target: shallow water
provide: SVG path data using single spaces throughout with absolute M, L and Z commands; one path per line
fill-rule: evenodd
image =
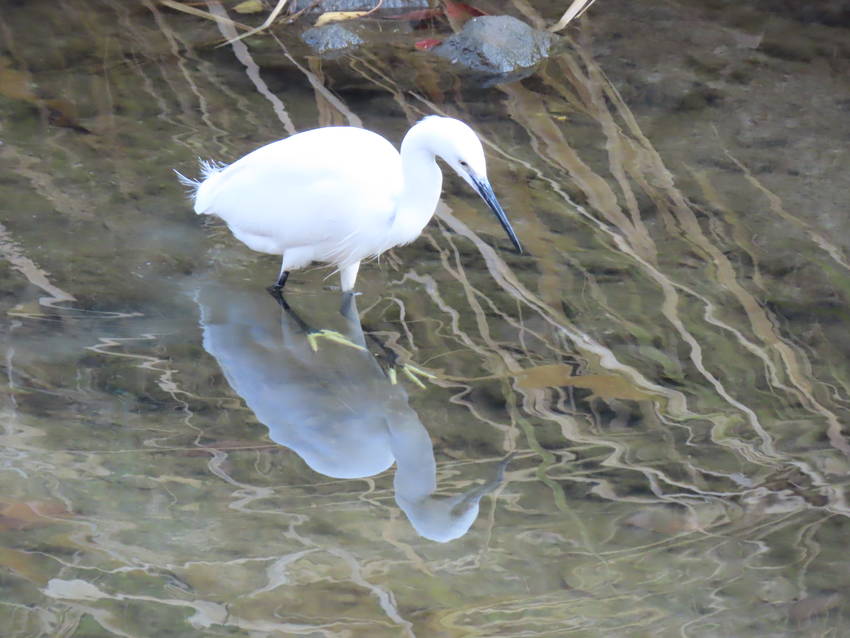
M 21 4 L 0 14 L 0 239 L 5 377 L 0 458 L 0 624 L 8 636 L 840 636 L 848 619 L 848 359 L 850 100 L 847 26 L 825 14 L 727 3 L 598 3 L 537 74 L 521 82 L 481 89 L 464 81 L 409 45 L 426 34 L 387 33 L 381 48 L 330 61 L 307 58 L 291 29 L 226 48 L 216 24 L 150 3 L 67 2 Z M 314 353 L 302 328 L 262 291 L 277 273 L 276 259 L 250 253 L 220 225 L 195 217 L 170 169 L 193 172 L 197 156 L 230 161 L 264 142 L 321 124 L 362 124 L 398 142 L 410 123 L 431 111 L 455 115 L 473 124 L 486 141 L 491 179 L 529 255 L 514 255 L 500 228 L 459 180 L 448 177 L 444 202 L 423 238 L 360 269 L 357 319 L 340 315 L 336 277 L 325 268 L 297 272 L 287 298 L 307 324 L 340 332 L 368 350 L 322 339 Z M 402 375 L 390 384 L 386 351 L 369 335 L 435 376 L 423 390 Z M 508 10 L 536 25 L 552 24 L 559 15 L 516 2 Z

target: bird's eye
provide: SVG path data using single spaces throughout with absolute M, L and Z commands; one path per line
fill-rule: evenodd
M 465 167 L 463 168 L 468 168 L 468 164 L 466 161 L 462 160 L 459 161 L 460 166 Z

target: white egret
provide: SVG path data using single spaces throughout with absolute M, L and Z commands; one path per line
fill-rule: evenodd
M 303 132 L 266 145 L 227 166 L 203 161 L 201 182 L 177 175 L 192 192 L 195 213 L 215 215 L 223 219 L 235 236 L 253 250 L 283 256 L 280 274 L 272 290 L 280 293 L 291 270 L 301 268 L 315 261 L 334 264 L 340 272 L 342 291 L 352 291 L 361 261 L 415 240 L 434 214 L 441 192 L 442 174 L 435 160 L 439 156 L 478 192 L 497 217 L 518 252 L 522 252 L 521 245 L 487 178 L 485 158 L 481 142 L 471 128 L 457 119 L 430 115 L 413 126 L 403 139 L 400 153 L 381 135 L 356 127 L 326 127 Z

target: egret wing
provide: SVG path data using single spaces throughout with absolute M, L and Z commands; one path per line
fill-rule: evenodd
M 196 200 L 196 211 L 221 217 L 234 229 L 244 234 L 269 237 L 282 249 L 343 241 L 347 237 L 367 234 L 390 225 L 402 184 L 400 155 L 389 142 L 375 133 L 351 127 L 328 127 L 305 132 L 260 148 L 212 176 L 201 185 Z

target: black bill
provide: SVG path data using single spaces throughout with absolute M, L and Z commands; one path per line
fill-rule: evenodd
M 518 254 L 522 254 L 522 247 L 515 233 L 490 184 L 485 180 L 472 176 L 473 181 L 479 194 L 484 200 L 496 216 L 512 243 L 516 249 Z

